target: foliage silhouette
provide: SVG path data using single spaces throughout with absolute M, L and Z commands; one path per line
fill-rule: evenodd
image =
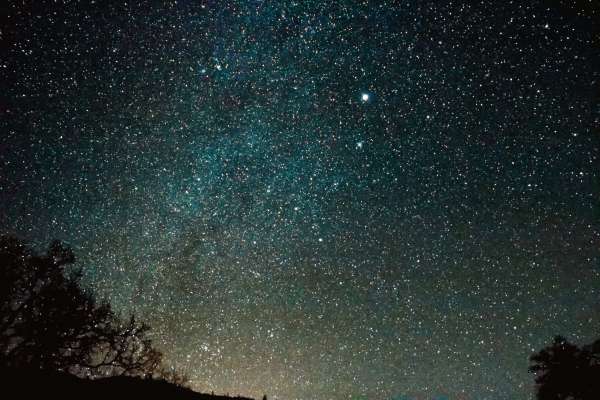
M 564 337 L 556 336 L 552 344 L 531 356 L 530 360 L 533 363 L 528 370 L 536 374 L 537 394 L 537 400 L 588 400 L 600 398 L 600 339 L 591 344 L 580 347 L 569 342 Z
M 92 294 L 83 290 L 80 284 L 82 270 L 72 267 L 75 259 L 72 251 L 57 241 L 51 244 L 46 254 L 38 254 L 21 241 L 13 237 L 1 236 L 0 241 L 0 366 L 4 368 L 64 371 L 82 377 L 93 377 L 123 375 L 128 376 L 143 376 L 164 379 L 182 386 L 187 380 L 183 375 L 164 367 L 161 354 L 152 344 L 148 337 L 149 325 L 137 322 L 133 315 L 124 322 L 116 316 L 108 302 L 98 303 Z

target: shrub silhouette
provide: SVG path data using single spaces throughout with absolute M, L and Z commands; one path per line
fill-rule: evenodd
M 587 346 L 578 347 L 560 336 L 556 336 L 552 344 L 531 356 L 532 364 L 528 370 L 537 375 L 535 380 L 537 385 L 537 400 L 560 400 L 564 399 L 577 400 L 600 399 L 600 339 Z
M 109 303 L 96 301 L 93 295 L 80 287 L 81 270 L 73 267 L 75 259 L 72 251 L 57 241 L 51 244 L 46 254 L 38 254 L 21 241 L 13 237 L 1 236 L 0 241 L 0 366 L 6 368 L 51 370 L 68 372 L 81 377 L 92 377 L 122 375 L 160 378 L 179 384 L 185 383 L 187 379 L 182 375 L 162 365 L 162 355 L 153 345 L 147 334 L 150 328 L 146 324 L 140 323 L 132 316 L 125 321 L 120 320 L 112 310 Z

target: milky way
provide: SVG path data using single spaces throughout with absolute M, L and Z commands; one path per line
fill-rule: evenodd
M 84 268 L 86 283 L 123 313 L 134 311 L 153 326 L 153 337 L 171 364 L 188 373 L 196 390 L 284 399 L 527 399 L 533 394 L 533 377 L 527 373 L 528 357 L 558 333 L 582 344 L 600 335 L 600 138 L 598 13 L 592 2 L 306 1 L 182 1 L 108 7 L 96 1 L 10 2 L 3 12 L 0 111 L 0 227 L 43 248 L 53 238 L 71 244 Z

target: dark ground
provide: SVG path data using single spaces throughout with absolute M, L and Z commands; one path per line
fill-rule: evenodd
M 188 389 L 163 381 L 130 377 L 111 377 L 97 380 L 81 379 L 68 374 L 45 371 L 5 370 L 0 374 L 2 378 L 0 398 L 39 399 L 45 398 L 58 399 L 84 399 L 88 400 L 103 399 L 137 398 L 191 400 L 253 400 L 245 397 L 233 397 L 198 393 Z

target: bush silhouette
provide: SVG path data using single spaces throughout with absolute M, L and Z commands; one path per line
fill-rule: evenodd
M 80 284 L 82 270 L 73 268 L 75 258 L 72 251 L 57 241 L 53 242 L 45 254 L 38 254 L 21 241 L 13 237 L 1 236 L 0 241 L 0 366 L 6 368 L 51 370 L 68 372 L 81 377 L 92 377 L 120 375 L 154 377 L 181 384 L 187 381 L 185 377 L 163 366 L 161 353 L 155 349 L 147 335 L 149 328 L 146 324 L 138 323 L 133 315 L 124 322 L 116 316 L 109 303 L 96 301 L 92 294 L 83 290 Z
M 560 336 L 556 336 L 552 344 L 531 356 L 532 366 L 528 369 L 537 375 L 535 380 L 537 385 L 537 400 L 588 400 L 600 398 L 600 339 L 587 346 L 578 347 Z

